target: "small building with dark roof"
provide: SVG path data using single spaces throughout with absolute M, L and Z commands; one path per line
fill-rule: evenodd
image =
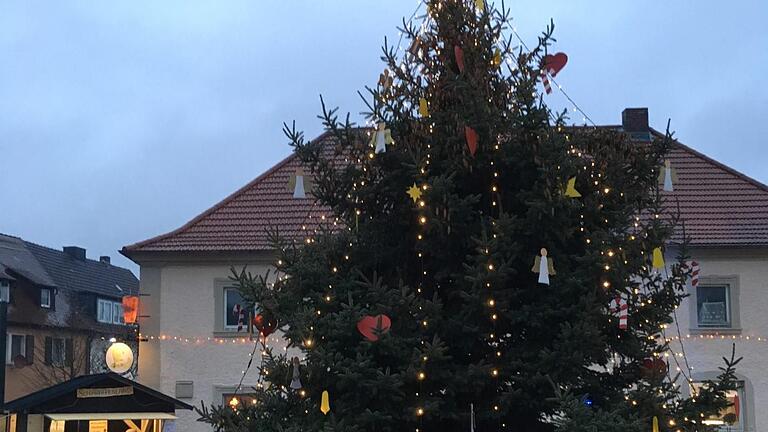
M 112 337 L 132 345 L 137 355 L 137 327 L 123 324 L 122 296 L 138 295 L 139 281 L 130 270 L 112 265 L 108 256 L 96 260 L 88 259 L 84 248 L 69 246 L 57 250 L 26 241 L 18 237 L 0 234 L 0 287 L 6 288 L 9 294 L 6 369 L 6 401 L 81 375 L 106 371 L 104 355 Z

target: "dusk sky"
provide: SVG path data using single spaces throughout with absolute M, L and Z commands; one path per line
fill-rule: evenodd
M 281 129 L 282 123 L 295 120 L 310 138 L 320 133 L 319 94 L 329 103 L 356 114 L 364 109 L 356 91 L 375 82 L 382 69 L 380 46 L 385 36 L 397 40 L 396 26 L 416 9 L 416 0 L 253 1 L 57 1 L 2 0 L 0 8 L 0 232 L 55 248 L 70 244 L 85 247 L 90 258 L 111 254 L 115 264 L 138 268 L 116 252 L 121 247 L 179 227 L 291 153 Z M 652 127 L 663 130 L 669 117 L 680 141 L 764 183 L 768 182 L 768 155 L 764 144 L 768 137 L 768 34 L 765 30 L 768 2 L 740 1 L 737 8 L 720 1 L 509 1 L 519 34 L 530 44 L 553 18 L 558 42 L 553 50 L 566 52 L 570 59 L 557 80 L 597 124 L 618 124 L 624 107 L 649 107 Z M 556 108 L 570 107 L 557 91 L 545 99 Z

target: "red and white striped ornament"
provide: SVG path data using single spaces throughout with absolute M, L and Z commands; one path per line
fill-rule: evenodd
M 241 332 L 243 329 L 245 322 L 245 308 L 242 308 L 240 304 L 236 304 L 233 308 L 233 316 L 235 316 L 236 317 L 238 321 L 237 332 Z
M 617 295 L 615 299 L 611 301 L 610 307 L 610 312 L 619 318 L 619 329 L 626 330 L 628 326 L 628 303 L 626 299 L 621 295 Z
M 568 60 L 568 56 L 564 53 L 560 52 L 553 55 L 551 54 L 545 55 L 542 60 L 541 77 L 546 94 L 552 94 L 552 89 L 549 79 L 549 75 L 554 78 L 564 67 Z
M 699 273 L 700 269 L 699 264 L 697 261 L 690 261 L 691 273 L 691 285 L 694 289 L 698 286 L 699 278 Z

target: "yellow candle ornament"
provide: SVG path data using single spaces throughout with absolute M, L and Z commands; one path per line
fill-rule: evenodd
M 426 99 L 424 98 L 420 98 L 419 105 L 419 114 L 423 117 L 428 117 L 429 115 L 428 103 Z
M 659 426 L 658 417 L 656 416 L 653 417 L 652 432 L 659 432 Z
M 654 269 L 662 269 L 665 267 L 665 263 L 662 250 L 661 247 L 657 247 L 653 249 L 652 264 Z
M 329 393 L 327 390 L 322 392 L 320 408 L 321 412 L 325 415 L 326 415 L 330 412 Z

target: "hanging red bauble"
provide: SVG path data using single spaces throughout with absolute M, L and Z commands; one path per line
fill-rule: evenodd
M 259 332 L 263 337 L 267 337 L 275 331 L 277 327 L 277 319 L 270 314 L 266 313 L 260 313 L 255 315 L 252 321 L 254 326 Z
M 460 73 L 463 73 L 465 68 L 464 59 L 464 55 L 463 50 L 459 45 L 455 45 L 454 47 L 454 51 L 455 59 L 457 65 Z
M 391 319 L 387 316 L 382 314 L 375 316 L 364 316 L 357 324 L 357 330 L 367 339 L 374 342 L 378 340 L 380 336 L 388 332 L 391 326 Z
M 465 126 L 465 132 L 466 142 L 470 153 L 473 157 L 477 151 L 478 145 L 478 135 L 476 131 L 472 128 L 468 126 Z

